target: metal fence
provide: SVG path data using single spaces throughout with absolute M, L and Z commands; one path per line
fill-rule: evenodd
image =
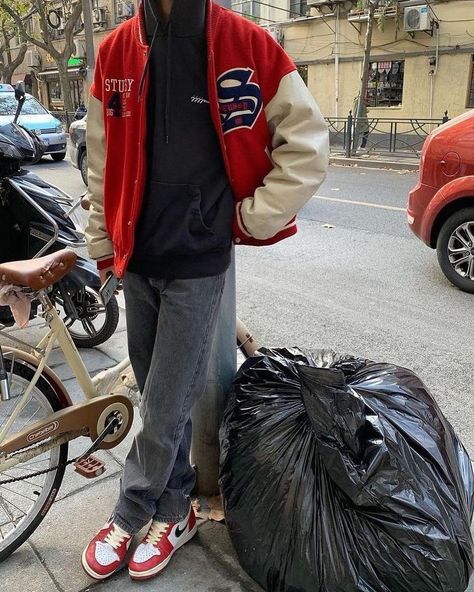
M 70 124 L 74 121 L 81 118 L 76 117 L 76 113 L 74 112 L 56 111 L 51 111 L 51 114 L 59 120 L 60 120 L 65 127 L 67 133 L 69 130 Z
M 356 155 L 362 151 L 379 155 L 395 153 L 399 156 L 419 156 L 425 139 L 430 132 L 449 120 L 447 110 L 442 118 L 435 119 L 417 118 L 379 118 L 373 117 L 359 118 L 353 117 L 352 110 L 347 117 L 325 117 L 328 125 L 332 149 L 343 151 L 347 158 Z M 71 123 L 77 119 L 75 112 L 55 111 L 50 112 L 65 125 L 67 132 Z
M 346 118 L 336 117 L 329 117 L 325 118 L 328 125 L 331 143 L 333 150 L 339 148 L 347 158 L 358 154 L 362 151 L 379 155 L 389 155 L 395 153 L 399 156 L 419 156 L 424 142 L 429 133 L 449 120 L 447 110 L 443 117 L 438 119 L 414 118 L 385 118 L 369 117 L 359 118 L 353 117 L 352 112 Z

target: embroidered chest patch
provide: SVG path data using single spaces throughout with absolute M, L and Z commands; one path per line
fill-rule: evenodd
M 258 84 L 251 81 L 254 71 L 249 68 L 235 68 L 227 71 L 220 75 L 217 81 L 219 106 L 223 130 L 224 134 L 241 128 L 252 128 L 261 112 L 263 102 L 260 88 Z
M 136 80 L 128 78 L 123 79 L 113 78 L 106 78 L 104 81 L 104 90 L 108 95 L 106 115 L 110 117 L 131 117 L 131 110 L 129 104 L 133 85 Z

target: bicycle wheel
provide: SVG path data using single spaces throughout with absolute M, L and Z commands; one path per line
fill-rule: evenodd
M 0 486 L 0 563 L 28 539 L 44 518 L 57 495 L 64 475 L 65 466 L 32 478 Z M 30 400 L 15 421 L 9 433 L 10 435 L 22 430 L 33 423 L 47 417 L 62 407 L 54 391 L 48 383 L 40 377 L 31 395 Z M 11 372 L 12 361 L 5 358 L 5 367 L 8 373 L 12 398 L 8 401 L 0 401 L 0 429 L 11 415 L 14 407 L 18 402 L 33 377 L 34 373 L 32 369 L 16 361 Z M 67 461 L 68 444 L 66 443 L 0 473 L 0 482 L 50 468 Z
M 74 342 L 78 348 L 91 348 L 103 344 L 114 334 L 119 322 L 119 306 L 116 298 L 114 295 L 104 307 L 97 291 L 89 287 L 85 287 L 83 290 L 71 295 L 71 299 L 76 309 L 79 316 L 79 320 L 73 320 L 65 313 L 61 315 Z M 54 300 L 55 305 L 59 305 L 64 310 L 64 305 L 59 295 L 55 295 Z

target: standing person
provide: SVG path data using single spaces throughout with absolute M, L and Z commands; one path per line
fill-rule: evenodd
M 110 518 L 83 552 L 82 563 L 86 572 L 96 579 L 104 579 L 122 567 L 133 536 L 151 520 L 150 528 L 128 563 L 131 578 L 146 579 L 158 574 L 168 563 L 174 552 L 196 533 L 196 520 L 189 500 L 195 477 L 189 461 L 191 438 L 190 410 L 205 389 L 210 350 L 226 272 L 230 263 L 232 242 L 249 245 L 270 245 L 296 233 L 295 215 L 317 190 L 325 175 L 328 162 L 328 133 L 322 116 L 288 56 L 262 28 L 207 0 L 144 0 L 137 15 L 112 32 L 100 46 L 89 104 L 87 126 L 90 214 L 87 235 L 90 256 L 97 260 L 103 281 L 111 271 L 124 279 L 130 359 L 141 391 L 140 412 L 143 426 L 136 436 L 125 463 L 119 498 Z
M 78 120 L 84 118 L 87 113 L 87 110 L 83 101 L 82 100 L 76 110 L 75 115 L 75 119 Z

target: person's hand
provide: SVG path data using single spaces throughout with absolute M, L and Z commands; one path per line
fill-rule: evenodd
M 109 276 L 115 274 L 115 270 L 113 265 L 109 267 L 101 270 L 99 272 L 101 283 L 102 287 L 103 286 Z

